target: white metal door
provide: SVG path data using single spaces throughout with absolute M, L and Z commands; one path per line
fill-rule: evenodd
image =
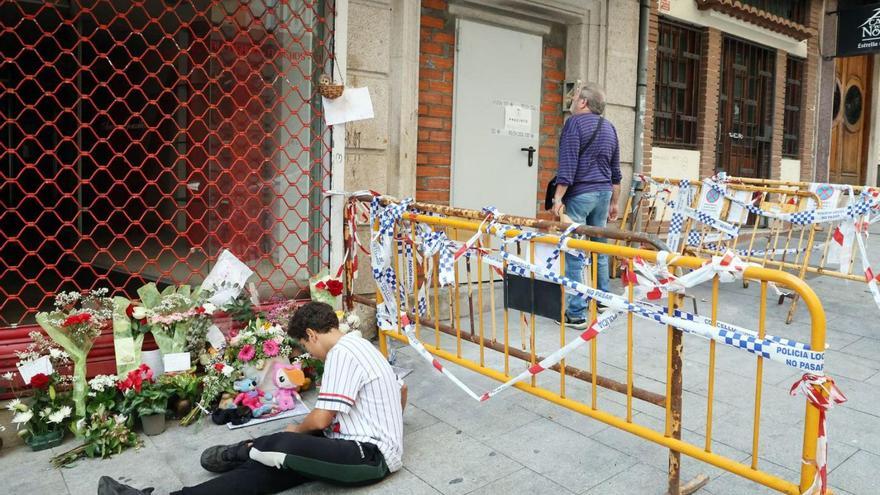
M 512 30 L 460 19 L 458 25 L 455 71 L 451 205 L 476 210 L 488 205 L 496 206 L 502 213 L 533 217 L 536 213 L 540 113 L 542 37 Z M 528 163 L 528 152 L 522 149 L 534 149 L 531 167 Z

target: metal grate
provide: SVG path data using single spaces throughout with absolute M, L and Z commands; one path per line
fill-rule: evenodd
M 654 135 L 655 144 L 696 149 L 699 102 L 700 70 L 703 39 L 702 31 L 662 19 L 659 23 L 659 40 L 657 48 L 657 56 L 655 84 Z
M 330 136 L 323 123 L 316 81 L 318 74 L 332 72 L 334 6 L 333 1 L 243 0 L 43 2 L 5 0 L 0 4 L 2 69 L 0 73 L 0 132 L 3 181 L 0 301 L 0 326 L 32 323 L 35 312 L 48 307 L 55 292 L 108 286 L 131 297 L 144 282 L 199 283 L 223 248 L 231 251 L 255 270 L 261 294 L 292 296 L 307 283 L 308 275 L 327 265 L 329 253 L 329 211 L 321 198 L 330 178 Z
M 719 99 L 719 129 L 717 145 L 717 161 L 720 169 L 733 176 L 769 178 L 773 124 L 775 69 L 775 53 L 767 48 L 726 36 L 723 42 Z
M 783 140 L 783 148 L 782 153 L 784 157 L 798 158 L 800 154 L 801 110 L 803 99 L 803 92 L 804 60 L 788 56 L 786 63 L 786 87 L 784 113 Z

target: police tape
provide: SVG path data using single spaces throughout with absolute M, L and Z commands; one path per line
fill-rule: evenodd
M 716 180 L 706 179 L 704 183 L 733 203 L 745 209 L 750 213 L 798 225 L 811 225 L 846 220 L 850 219 L 854 220 L 861 216 L 865 215 L 880 206 L 880 191 L 872 188 L 864 188 L 858 202 L 851 202 L 846 207 L 830 209 L 814 208 L 791 213 L 764 210 L 760 207 L 740 200 L 727 192 L 726 188 L 722 187 Z M 850 194 L 851 200 L 854 195 Z
M 847 401 L 846 397 L 836 386 L 830 377 L 812 374 L 804 374 L 802 378 L 795 382 L 790 389 L 790 395 L 794 396 L 800 393 L 804 395 L 810 403 L 818 409 L 819 414 L 816 455 L 815 461 L 804 460 L 803 462 L 815 463 L 816 471 L 813 482 L 802 495 L 818 495 L 827 493 L 827 445 L 828 433 L 826 415 L 827 411 L 838 405 Z
M 752 214 L 797 225 L 811 225 L 840 222 L 833 232 L 831 238 L 832 242 L 829 246 L 828 258 L 839 264 L 841 272 L 847 269 L 851 261 L 852 243 L 854 237 L 859 239 L 859 252 L 867 285 L 877 307 L 880 308 L 880 290 L 877 279 L 873 274 L 868 259 L 864 241 L 858 231 L 880 219 L 880 189 L 864 187 L 857 202 L 852 186 L 841 186 L 849 191 L 849 204 L 843 208 L 825 209 L 818 207 L 791 213 L 768 210 L 747 202 L 742 201 L 730 194 L 722 184 L 728 182 L 724 174 L 705 179 L 703 183 L 730 201 Z M 753 254 L 747 251 L 739 251 L 746 256 L 755 256 L 787 254 L 787 249 L 781 253 L 775 250 Z M 674 221 L 670 225 L 670 237 L 676 229 L 676 238 L 680 236 L 683 225 L 676 225 Z M 640 176 L 642 181 L 656 187 L 664 186 L 647 176 Z M 675 200 L 675 204 L 683 204 L 690 196 Z M 686 179 L 681 181 L 683 185 L 689 184 Z M 718 231 L 729 233 L 715 226 Z M 864 217 L 864 221 L 859 220 Z
M 671 316 L 666 308 L 644 301 L 629 302 L 626 297 L 597 290 L 557 274 L 545 266 L 538 266 L 502 250 L 500 260 L 487 256 L 480 257 L 488 264 L 498 266 L 506 262 L 508 266 L 517 267 L 521 273 L 532 273 L 559 284 L 568 292 L 589 299 L 595 299 L 610 307 L 579 338 L 494 390 L 479 397 L 485 400 L 516 382 L 551 367 L 568 354 L 609 327 L 619 314 L 630 312 L 643 319 L 676 327 L 685 332 L 722 343 L 801 370 L 820 373 L 824 368 L 824 352 L 814 351 L 806 344 L 773 336 L 760 337 L 757 333 L 725 322 L 712 323 L 709 319 L 675 308 Z M 747 265 L 731 253 L 716 257 L 699 269 L 677 278 L 670 275 L 666 267 L 670 254 L 663 252 L 658 257 L 657 273 L 662 277 L 658 279 L 643 260 L 637 260 L 636 265 L 647 282 L 640 283 L 640 295 L 654 301 L 672 291 L 678 293 L 718 276 L 721 281 L 727 282 L 740 278 Z M 484 229 L 502 238 L 503 244 L 533 238 L 535 233 L 526 231 L 510 238 L 507 234 L 511 227 L 500 225 L 493 221 Z M 399 328 L 399 313 L 395 305 L 386 299 L 383 310 L 376 313 L 384 328 Z M 383 296 L 396 294 L 396 278 L 383 271 L 373 271 Z M 442 249 L 452 251 L 453 243 L 446 239 Z M 445 271 L 454 270 L 454 265 L 438 268 Z M 376 243 L 387 247 L 388 243 Z M 433 239 L 444 239 L 441 235 Z M 559 248 L 567 243 L 561 242 Z
M 816 464 L 817 471 L 812 485 L 804 494 L 827 493 L 827 433 L 826 410 L 847 400 L 830 378 L 818 374 L 824 372 L 824 353 L 812 350 L 808 344 L 769 335 L 763 337 L 752 331 L 673 308 L 671 316 L 663 307 L 644 301 L 629 301 L 626 297 L 597 290 L 552 272 L 549 261 L 542 267 L 525 261 L 501 249 L 502 261 L 557 282 L 570 293 L 603 302 L 608 306 L 590 326 L 576 339 L 489 392 L 478 395 L 434 357 L 418 339 L 405 313 L 401 314 L 393 304 L 394 312 L 387 306 L 377 306 L 377 318 L 384 331 L 392 328 L 392 323 L 403 330 L 411 347 L 425 360 L 473 399 L 482 402 L 510 387 L 557 364 L 569 354 L 607 329 L 626 311 L 639 317 L 678 328 L 685 332 L 700 336 L 802 370 L 811 371 L 791 387 L 791 395 L 801 391 L 819 411 Z M 731 252 L 714 257 L 700 268 L 676 278 L 667 268 L 675 257 L 667 252 L 660 252 L 655 266 L 637 258 L 633 260 L 633 271 L 624 275 L 625 284 L 633 284 L 633 291 L 650 300 L 668 297 L 670 292 L 678 293 L 717 277 L 723 283 L 741 278 L 748 265 Z M 373 265 L 373 274 L 383 295 L 396 293 L 396 279 L 388 261 L 391 255 L 386 251 Z M 511 239 L 505 235 L 511 228 L 500 228 L 493 220 L 485 230 L 503 237 L 503 244 L 534 237 L 533 233 L 524 233 Z M 394 228 L 384 228 L 377 236 L 387 238 L 375 243 L 376 247 L 391 249 L 389 232 Z M 874 299 L 880 301 L 870 267 L 865 265 L 866 277 L 872 275 Z M 442 250 L 451 251 L 452 242 L 447 239 L 440 244 Z M 481 256 L 487 263 L 496 265 L 500 262 L 487 256 Z M 865 261 L 863 240 L 860 233 L 857 238 Z M 398 220 L 403 215 L 398 209 L 389 216 Z M 561 250 L 568 244 L 563 237 L 557 246 Z M 454 252 L 464 256 L 473 246 Z

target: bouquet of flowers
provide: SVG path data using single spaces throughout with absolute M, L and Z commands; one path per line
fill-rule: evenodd
M 340 280 L 333 278 L 324 270 L 318 275 L 310 279 L 310 292 L 311 300 L 317 302 L 324 302 L 335 308 L 339 307 L 339 296 L 343 293 L 344 285 Z
M 51 462 L 55 468 L 63 467 L 75 461 L 81 457 L 96 457 L 107 458 L 119 453 L 130 447 L 139 447 L 141 442 L 137 434 L 131 431 L 128 425 L 128 418 L 123 415 L 113 415 L 102 403 L 89 417 L 88 424 L 82 427 L 84 443 L 78 447 L 52 458 Z
M 113 322 L 114 348 L 118 375 L 123 375 L 135 368 L 141 361 L 141 355 L 143 340 L 149 328 L 145 317 L 135 318 L 134 313 L 136 305 L 126 298 L 117 296 L 113 298 L 114 305 Z
M 359 331 L 361 321 L 359 316 L 354 313 L 344 313 L 341 311 L 336 311 L 339 318 L 339 330 L 344 334 Z
M 199 305 L 199 293 L 192 294 L 188 285 L 178 287 L 168 286 L 160 293 L 154 283 L 150 283 L 137 290 L 142 304 L 132 308 L 131 315 L 135 320 L 145 320 L 153 334 L 159 348 L 163 354 L 179 353 L 188 351 L 196 355 L 204 351 L 205 337 L 211 322 L 211 316 L 216 309 L 214 305 L 208 302 Z
M 122 395 L 117 386 L 119 381 L 117 377 L 113 375 L 98 375 L 88 382 L 89 386 L 87 409 L 88 416 L 90 417 L 97 412 L 100 407 L 107 411 L 118 411 L 122 406 Z
M 49 313 L 43 312 L 37 314 L 36 319 L 38 323 L 56 343 L 60 345 L 69 355 L 74 364 L 73 377 L 73 398 L 77 417 L 84 418 L 86 411 L 85 403 L 87 390 L 86 373 L 86 358 L 96 338 L 101 334 L 102 330 L 110 326 L 113 315 L 113 300 L 107 297 L 108 289 L 80 292 L 62 292 L 57 295 L 54 302 L 55 310 Z
M 271 309 L 268 310 L 266 314 L 266 319 L 271 323 L 285 329 L 288 327 L 290 319 L 300 304 L 300 302 L 295 300 L 282 299 L 280 300 L 270 300 Z
M 267 321 L 258 318 L 249 322 L 245 328 L 231 336 L 225 354 L 227 361 L 233 361 L 242 366 L 251 366 L 259 370 L 264 369 L 267 360 L 278 357 L 284 358 L 289 356 L 292 350 L 288 337 L 284 329 Z
M 39 373 L 32 377 L 28 385 L 34 390 L 34 396 L 29 402 L 25 402 L 18 398 L 14 399 L 5 406 L 13 415 L 11 422 L 15 424 L 19 434 L 34 450 L 39 450 L 53 446 L 61 441 L 65 427 L 69 422 L 73 411 L 66 396 L 56 391 L 56 387 L 60 381 L 58 373 L 47 374 Z M 12 380 L 11 374 L 6 374 L 3 378 L 7 380 Z
M 218 354 L 214 359 L 205 369 L 206 373 L 201 379 L 201 384 L 202 388 L 201 397 L 189 413 L 181 419 L 180 425 L 184 426 L 188 426 L 195 422 L 203 412 L 209 414 L 214 404 L 221 396 L 225 392 L 234 393 L 233 386 L 234 381 L 241 376 L 240 370 L 228 364 L 224 361 L 223 356 Z

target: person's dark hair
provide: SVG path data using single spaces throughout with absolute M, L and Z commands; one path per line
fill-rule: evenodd
M 339 324 L 338 318 L 334 310 L 330 305 L 320 302 L 309 302 L 297 309 L 294 313 L 289 322 L 287 332 L 290 337 L 297 340 L 307 339 L 307 329 L 309 328 L 318 333 L 326 333 L 334 328 L 338 328 Z

